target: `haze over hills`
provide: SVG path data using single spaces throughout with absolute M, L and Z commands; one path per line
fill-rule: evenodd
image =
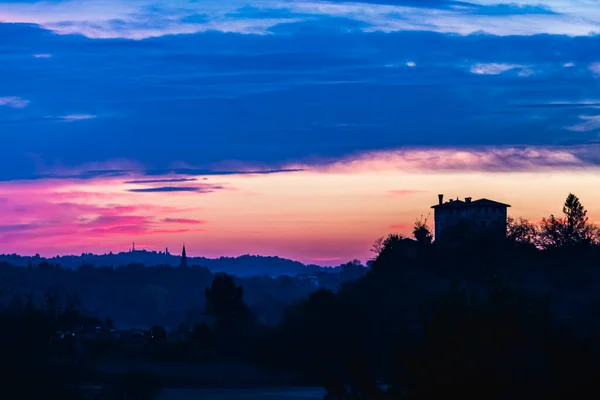
M 23 256 L 15 254 L 0 254 L 0 262 L 7 262 L 13 265 L 21 266 L 38 265 L 43 262 L 51 264 L 58 264 L 66 268 L 77 268 L 83 265 L 90 265 L 95 267 L 106 266 L 118 267 L 134 263 L 138 263 L 147 266 L 163 265 L 176 266 L 181 264 L 181 256 L 165 251 L 134 250 L 127 252 L 100 254 L 85 253 L 78 255 L 57 256 L 50 258 L 45 258 L 38 255 L 34 256 Z M 211 272 L 224 272 L 242 277 L 267 275 L 273 277 L 284 275 L 295 276 L 299 274 L 310 274 L 329 271 L 334 272 L 338 268 L 329 268 L 316 265 L 307 265 L 300 262 L 275 256 L 242 255 L 238 257 L 222 257 L 214 259 L 202 257 L 187 257 L 187 265 L 207 267 Z

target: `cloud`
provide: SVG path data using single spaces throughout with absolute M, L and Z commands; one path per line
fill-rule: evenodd
M 0 180 L 73 177 L 79 179 L 121 175 L 125 180 L 195 177 L 226 174 L 279 172 L 290 164 L 311 165 L 311 159 L 339 160 L 358 153 L 399 148 L 470 148 L 480 146 L 583 144 L 595 139 L 595 132 L 573 134 L 564 128 L 575 124 L 580 115 L 593 115 L 574 106 L 525 107 L 521 104 L 575 103 L 596 98 L 596 80 L 586 68 L 597 60 L 594 37 L 538 36 L 448 35 L 423 31 L 365 32 L 354 24 L 350 35 L 341 21 L 355 21 L 344 17 L 327 17 L 318 10 L 331 4 L 318 2 L 312 15 L 319 15 L 300 26 L 284 25 L 266 35 L 225 34 L 213 31 L 195 35 L 173 35 L 137 41 L 117 39 L 95 40 L 79 35 L 57 35 L 33 25 L 0 24 L 0 36 L 9 40 L 0 53 L 11 54 L 11 62 L 0 61 L 3 94 L 18 94 L 33 102 L 22 111 L 0 106 L 0 124 L 3 137 L 11 137 L 11 152 L 0 160 Z M 137 165 L 131 168 L 86 168 L 87 162 L 103 162 L 125 158 Z M 468 70 L 479 63 L 481 72 L 495 72 L 489 65 L 521 66 L 486 79 Z M 64 123 L 68 115 L 99 115 L 86 123 Z M 43 51 L 54 55 L 52 62 L 37 62 L 30 55 Z M 238 161 L 242 167 L 217 167 L 225 161 Z M 518 77 L 529 74 L 528 69 L 535 70 L 535 79 Z M 65 168 L 60 174 L 50 167 L 56 164 Z M 354 5 L 346 3 L 347 11 L 358 12 Z M 418 67 L 408 68 L 406 62 L 414 62 Z M 118 115 L 118 120 L 101 116 Z M 569 61 L 576 66 L 562 68 Z M 322 29 L 339 23 L 341 27 Z
M 38 54 L 34 54 L 33 56 L 34 58 L 43 59 L 51 58 L 53 56 L 50 54 L 44 53 L 40 53 Z
M 202 224 L 206 223 L 206 221 L 193 219 L 179 218 L 166 218 L 162 220 L 164 223 L 177 224 Z
M 188 182 L 197 181 L 197 179 L 195 178 L 168 178 L 166 179 L 153 179 L 143 180 L 145 179 L 137 180 L 126 181 L 123 183 L 128 184 L 141 184 L 162 183 L 177 183 Z
M 158 193 L 181 192 L 209 193 L 210 193 L 223 188 L 222 186 L 214 185 L 208 185 L 200 187 L 185 187 L 169 186 L 148 188 L 144 188 L 128 189 L 129 192 L 140 193 Z
M 600 62 L 596 62 L 591 64 L 590 64 L 588 68 L 594 75 L 599 76 L 600 76 Z
M 553 170 L 568 170 L 600 167 L 600 145 L 585 145 L 587 146 L 523 147 L 476 148 L 434 149 L 401 149 L 393 151 L 380 151 L 351 156 L 341 160 L 314 166 L 312 170 L 327 173 L 358 173 L 368 171 L 390 171 L 413 173 L 493 172 L 519 172 Z
M 26 231 L 37 229 L 41 226 L 37 224 L 10 224 L 8 225 L 0 225 L 0 234 L 4 234 L 8 233 Z
M 115 162 L 87 164 L 72 168 L 58 168 L 51 166 L 47 166 L 31 174 L 19 174 L 13 175 L 7 179 L 0 179 L 0 181 L 54 180 L 91 180 L 105 178 L 132 177 L 141 177 L 143 178 L 123 181 L 124 184 L 180 183 L 195 182 L 200 178 L 187 176 L 222 176 L 247 175 L 263 175 L 300 172 L 304 169 L 291 168 L 271 169 L 256 169 L 249 166 L 245 168 L 237 163 L 240 169 L 198 168 L 187 167 L 183 168 L 157 169 L 147 169 L 135 162 L 118 160 Z M 173 177 L 153 179 L 146 179 L 142 177 L 155 177 L 159 176 L 185 176 L 187 177 Z M 204 177 L 203 180 L 208 180 Z M 93 168 L 100 167 L 100 169 Z
M 518 76 L 523 77 L 527 77 L 533 75 L 534 75 L 535 72 L 532 69 L 524 67 L 523 69 L 522 67 L 518 73 Z
M 81 34 L 91 38 L 124 38 L 138 40 L 169 35 L 191 34 L 214 31 L 265 35 L 280 24 L 301 23 L 322 17 L 345 18 L 365 25 L 364 30 L 390 32 L 406 30 L 420 31 L 425 30 L 437 32 L 467 35 L 483 31 L 495 35 L 527 35 L 544 34 L 589 35 L 598 31 L 600 16 L 593 3 L 581 0 L 569 2 L 551 0 L 547 5 L 526 1 L 508 4 L 485 0 L 457 1 L 430 0 L 328 1 L 305 0 L 293 1 L 265 0 L 253 5 L 235 0 L 215 3 L 187 0 L 165 3 L 158 7 L 150 0 L 112 3 L 97 1 L 72 0 L 68 1 L 0 4 L 0 14 L 5 22 L 37 24 L 60 34 Z
M 10 96 L 8 97 L 0 97 L 0 106 L 7 106 L 7 107 L 19 109 L 24 108 L 28 106 L 30 102 L 27 100 L 23 99 L 19 97 Z
M 572 62 L 566 62 L 568 63 L 564 63 L 563 66 L 565 68 L 572 68 L 576 66 L 576 64 Z
M 89 114 L 69 114 L 63 116 L 55 117 L 59 120 L 61 120 L 67 122 L 81 121 L 86 120 L 93 119 L 97 118 L 97 116 Z
M 406 63 L 406 66 L 411 67 L 411 68 L 416 66 L 416 63 L 411 61 L 410 61 Z
M 399 224 L 394 224 L 389 226 L 389 229 L 396 231 L 409 231 L 413 229 L 413 225 L 408 223 L 397 223 Z
M 0 120 L 0 124 L 10 125 L 18 125 L 31 124 L 46 123 L 69 122 L 81 121 L 86 120 L 98 118 L 94 115 L 78 114 L 68 114 L 70 115 L 58 116 L 33 116 L 21 118 L 16 118 Z M 24 108 L 24 106 L 19 108 Z
M 471 73 L 479 75 L 498 75 L 510 70 L 517 69 L 522 70 L 518 73 L 520 74 L 527 68 L 521 65 L 513 64 L 509 64 L 495 63 L 483 64 L 479 63 L 471 66 L 470 71 Z M 524 74 L 519 76 L 525 76 Z
M 135 206 L 113 205 L 100 206 L 64 200 L 60 193 L 56 193 L 57 186 L 41 187 L 37 184 L 33 185 L 13 187 L 5 185 L 0 186 L 6 201 L 3 204 L 3 222 L 0 226 L 0 240 L 7 244 L 17 244 L 27 242 L 32 248 L 57 246 L 67 241 L 73 246 L 86 245 L 114 239 L 122 234 L 129 236 L 150 236 L 154 235 L 198 231 L 197 229 L 165 229 L 163 221 L 170 218 L 179 219 L 175 215 L 186 210 L 181 208 L 165 207 L 141 204 Z M 71 199 L 79 201 L 87 197 L 75 198 Z
M 120 179 L 116 178 L 109 179 L 101 178 L 83 185 L 74 181 L 62 180 L 18 182 L 5 182 L 0 184 L 0 202 L 2 206 L 2 221 L 0 225 L 0 241 L 12 250 L 44 253 L 44 251 L 56 254 L 57 249 L 70 251 L 77 250 L 86 252 L 104 246 L 107 251 L 116 249 L 125 242 L 130 242 L 131 237 L 140 238 L 140 242 L 154 241 L 162 244 L 167 237 L 184 233 L 192 234 L 203 231 L 203 225 L 197 217 L 200 209 L 193 207 L 177 205 L 162 205 L 155 199 L 149 199 L 152 203 L 143 202 L 145 198 L 132 193 L 119 192 Z
M 519 107 L 528 108 L 564 108 L 568 109 L 587 108 L 596 108 L 600 107 L 600 101 L 596 100 L 582 100 L 580 101 L 553 101 L 545 103 L 519 104 Z
M 580 116 L 580 119 L 584 121 L 584 122 L 568 127 L 569 130 L 577 132 L 583 132 L 594 131 L 600 128 L 600 115 L 593 116 Z

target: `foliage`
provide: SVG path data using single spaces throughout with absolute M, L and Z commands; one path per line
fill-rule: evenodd
M 214 343 L 213 333 L 211 327 L 205 321 L 195 326 L 192 332 L 192 336 L 193 340 L 200 349 L 210 348 Z
M 588 222 L 587 211 L 575 195 L 569 194 L 563 206 L 563 217 L 558 218 L 553 215 L 542 220 L 540 236 L 540 245 L 547 249 L 552 249 L 568 247 L 573 247 L 594 244 L 597 240 L 597 228 Z
M 374 240 L 374 241 L 370 250 L 371 252 L 375 254 L 375 258 L 379 256 L 381 253 L 384 247 L 384 243 L 386 239 L 386 238 L 382 236 Z
M 313 384 L 318 383 L 328 390 L 327 398 L 336 400 L 369 399 L 489 398 L 493 399 L 550 397 L 555 393 L 574 393 L 576 388 L 586 388 L 592 397 L 600 394 L 600 385 L 594 384 L 595 370 L 591 365 L 600 355 L 600 337 L 591 330 L 591 321 L 600 326 L 593 309 L 577 307 L 572 303 L 600 305 L 600 298 L 595 289 L 600 282 L 600 270 L 594 269 L 600 257 L 600 249 L 593 247 L 593 227 L 588 223 L 584 207 L 570 195 L 565 204 L 564 216 L 556 232 L 555 245 L 570 251 L 563 257 L 537 247 L 548 233 L 523 218 L 507 220 L 507 241 L 485 241 L 481 234 L 457 227 L 456 246 L 435 243 L 425 247 L 400 235 L 390 235 L 375 242 L 377 257 L 371 265 L 371 271 L 337 291 L 317 290 L 304 301 L 289 309 L 278 329 L 270 333 L 269 340 L 274 353 L 269 355 L 275 365 L 299 372 Z M 590 251 L 571 251 L 574 243 L 587 245 Z M 569 276 L 562 273 L 567 262 L 571 267 Z M 386 390 L 380 389 L 378 380 L 391 386 Z M 552 297 L 543 296 L 544 292 L 554 293 Z
M 389 234 L 383 242 L 383 247 L 380 253 L 371 266 L 372 272 L 379 275 L 392 275 L 397 273 L 401 268 L 406 267 L 409 262 L 409 260 L 414 253 L 414 241 L 397 234 Z
M 511 243 L 518 245 L 527 245 L 534 246 L 538 240 L 538 228 L 534 224 L 523 218 L 514 218 L 509 216 L 507 219 L 507 240 Z
M 243 300 L 244 291 L 242 287 L 236 284 L 232 276 L 224 273 L 219 273 L 215 275 L 213 282 L 205 289 L 206 305 L 206 314 L 211 316 L 218 320 L 232 318 L 244 318 L 250 313 L 247 305 Z
M 288 306 L 278 326 L 262 326 L 245 300 L 247 286 L 291 292 L 305 281 L 293 277 L 240 279 L 223 273 L 213 275 L 197 269 L 148 268 L 132 265 L 124 270 L 98 269 L 68 272 L 47 264 L 35 271 L 47 277 L 80 274 L 118 276 L 133 285 L 141 281 L 146 289 L 159 292 L 155 276 L 181 286 L 192 276 L 195 296 L 205 283 L 204 300 L 193 305 L 201 311 L 169 336 L 159 324 L 152 327 L 149 336 L 161 339 L 149 342 L 147 359 L 155 361 L 249 362 L 300 377 L 302 383 L 323 385 L 332 400 L 424 399 L 435 398 L 584 398 L 583 389 L 597 399 L 600 387 L 595 365 L 600 356 L 600 322 L 596 311 L 600 308 L 597 230 L 589 221 L 585 209 L 574 195 L 568 195 L 561 218 L 551 216 L 539 227 L 522 218 L 507 220 L 507 240 L 486 242 L 480 233 L 458 226 L 453 246 L 431 242 L 426 219 L 415 223 L 414 240 L 395 234 L 376 240 L 372 249 L 377 256 L 368 270 L 357 259 L 341 266 L 335 278 L 319 277 L 319 288 L 308 291 L 306 297 Z M 31 364 L 38 366 L 31 373 L 32 388 L 20 388 L 28 399 L 46 391 L 69 399 L 68 386 L 74 380 L 60 368 L 51 368 L 53 357 L 46 348 L 53 330 L 83 325 L 99 326 L 101 322 L 84 314 L 76 296 L 61 296 L 57 290 L 49 290 L 41 297 L 28 296 L 2 309 L 2 324 L 16 328 L 3 333 L 1 345 L 14 369 L 9 378 L 17 381 Z M 161 390 L 153 376 L 128 376 L 114 383 L 113 398 L 152 398 Z M 62 355 L 71 354 L 72 346 L 65 342 Z M 384 391 L 379 382 L 389 385 Z
M 432 243 L 433 239 L 433 235 L 427 223 L 429 218 L 425 217 L 424 219 L 422 215 L 421 218 L 415 221 L 413 232 L 413 236 L 418 243 L 422 245 L 428 245 Z

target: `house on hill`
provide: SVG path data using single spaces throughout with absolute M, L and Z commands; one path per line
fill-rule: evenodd
M 495 201 L 483 198 L 478 200 L 474 200 L 470 197 L 465 198 L 464 200 L 454 199 L 444 202 L 443 194 L 438 195 L 439 200 L 437 205 L 430 207 L 434 209 L 435 230 L 434 232 L 436 241 L 443 240 L 445 234 L 452 228 L 460 224 L 464 224 L 470 228 L 480 230 L 486 234 L 495 237 L 505 237 L 507 225 L 507 209 L 510 205 Z

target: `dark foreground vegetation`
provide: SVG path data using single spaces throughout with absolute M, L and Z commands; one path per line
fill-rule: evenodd
M 5 291 L 0 303 L 7 303 L 18 297 L 30 296 L 36 304 L 42 303 L 47 295 L 59 296 L 62 301 L 85 309 L 89 313 L 103 319 L 108 316 L 120 327 L 148 327 L 157 324 L 172 330 L 181 324 L 193 325 L 204 320 L 205 300 L 203 290 L 215 278 L 215 273 L 204 266 L 192 264 L 184 268 L 167 265 L 145 265 L 138 263 L 128 263 L 121 266 L 94 266 L 84 263 L 76 268 L 70 268 L 34 257 L 22 266 L 0 261 L 0 283 Z M 341 283 L 364 276 L 365 270 L 357 260 L 334 269 L 321 268 L 317 270 L 308 268 L 305 274 L 272 276 L 262 275 L 242 277 L 236 276 L 235 281 L 244 287 L 245 300 L 252 311 L 262 323 L 269 325 L 277 324 L 287 305 L 305 298 L 317 287 L 335 290 Z
M 506 240 L 488 239 L 484 232 L 472 230 L 468 224 L 460 226 L 442 243 L 433 242 L 425 220 L 415 223 L 414 240 L 394 234 L 374 243 L 375 257 L 368 270 L 334 288 L 313 290 L 305 299 L 290 304 L 277 324 L 265 324 L 246 302 L 243 285 L 227 274 L 216 274 L 204 292 L 204 320 L 169 331 L 159 325 L 143 332 L 117 332 L 109 320 L 93 320 L 66 299 L 48 295 L 42 303 L 17 297 L 6 303 L 0 316 L 2 320 L 1 353 L 7 366 L 13 366 L 5 382 L 18 399 L 59 398 L 82 398 L 85 394 L 108 399 L 151 399 L 166 385 L 252 384 L 235 378 L 236 370 L 255 373 L 254 384 L 296 384 L 319 385 L 327 389 L 329 399 L 428 399 L 435 398 L 528 399 L 600 398 L 600 238 L 598 229 L 587 220 L 586 211 L 575 196 L 568 196 L 561 217 L 550 216 L 536 226 L 522 219 L 509 220 Z M 218 366 L 231 368 L 219 379 L 206 379 Z M 166 365 L 181 373 L 162 374 L 160 367 Z M 103 386 L 93 395 L 83 384 Z M 146 366 L 137 370 L 121 368 L 125 363 Z M 83 340 L 87 328 L 94 331 L 89 340 Z

